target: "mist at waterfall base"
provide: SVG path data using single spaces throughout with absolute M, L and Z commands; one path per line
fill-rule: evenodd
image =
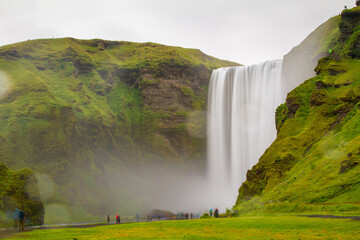
M 133 172 L 132 176 L 119 174 L 123 177 L 116 182 L 126 182 L 126 192 L 136 199 L 142 201 L 147 208 L 165 209 L 175 212 L 179 211 L 199 213 L 208 212 L 210 208 L 218 208 L 222 213 L 227 208 L 231 208 L 235 204 L 239 188 L 246 177 L 246 172 L 257 163 L 260 157 L 276 138 L 275 113 L 277 106 L 284 102 L 286 95 L 282 92 L 281 83 L 282 60 L 274 60 L 250 66 L 222 68 L 213 71 L 210 81 L 208 101 L 207 126 L 207 160 L 206 165 L 192 161 L 186 164 L 167 164 L 163 166 L 150 163 L 142 170 L 138 168 L 129 172 Z
M 208 212 L 210 208 L 218 208 L 222 213 L 227 208 L 231 208 L 235 203 L 241 183 L 246 180 L 246 172 L 257 163 L 260 157 L 276 138 L 275 115 L 276 108 L 286 100 L 281 85 L 282 60 L 275 60 L 249 66 L 222 68 L 213 71 L 210 81 L 208 101 L 207 128 L 207 153 L 206 174 L 202 174 L 201 166 L 196 166 L 185 168 L 170 168 L 166 176 L 159 174 L 152 184 L 158 188 L 149 196 L 153 207 L 175 211 Z

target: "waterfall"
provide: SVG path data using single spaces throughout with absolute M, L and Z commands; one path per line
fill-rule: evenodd
M 230 207 L 234 204 L 238 193 L 237 191 L 240 186 L 246 179 L 246 174 L 247 170 L 257 163 L 259 159 L 264 152 L 276 138 L 275 115 L 276 108 L 284 101 L 281 90 L 281 76 L 282 60 L 274 60 L 251 66 L 222 68 L 213 71 L 210 82 L 209 90 L 208 107 L 208 180 L 211 186 L 209 192 L 210 197 L 214 199 L 216 205 L 221 208 Z

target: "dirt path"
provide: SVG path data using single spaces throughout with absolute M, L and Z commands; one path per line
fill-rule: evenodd
M 35 230 L 56 229 L 67 228 L 89 228 L 108 225 L 114 225 L 116 223 L 114 222 L 110 222 L 109 224 L 107 223 L 79 223 L 67 224 L 53 225 L 33 226 L 29 226 L 25 227 L 25 231 L 23 232 L 27 232 Z M 12 228 L 7 228 L 3 229 L 0 229 L 0 239 L 4 238 L 9 237 L 17 233 L 19 233 L 19 231 L 15 230 Z M 138 221 L 134 219 L 132 220 L 125 219 L 121 224 L 128 223 L 144 222 L 148 221 L 146 218 L 142 218 Z M 160 220 L 154 219 L 153 221 L 162 221 Z
M 360 220 L 360 216 L 343 216 L 327 215 L 298 215 L 301 217 L 307 217 L 322 218 L 326 218 L 343 219 L 347 219 Z

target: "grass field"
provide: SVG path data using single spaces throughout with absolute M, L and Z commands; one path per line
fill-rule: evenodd
M 219 219 L 206 219 L 192 220 L 133 223 L 117 225 L 102 226 L 90 228 L 70 228 L 43 230 L 36 230 L 23 233 L 19 233 L 9 239 L 19 239 L 26 240 L 30 239 L 63 240 L 84 239 L 88 240 L 93 239 L 101 240 L 120 239 L 360 239 L 360 221 L 345 219 L 332 219 L 312 218 L 292 216 L 270 216 L 265 217 L 246 217 Z

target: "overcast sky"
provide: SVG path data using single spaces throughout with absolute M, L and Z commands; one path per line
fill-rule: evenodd
M 279 59 L 299 43 L 317 27 L 329 18 L 338 14 L 342 11 L 345 5 L 355 7 L 355 0 L 266 0 L 262 1 L 248 0 L 119 0 L 0 0 L 0 46 L 29 39 L 71 37 L 83 39 L 98 38 L 112 40 L 120 40 L 140 42 L 154 42 L 169 45 L 200 49 L 205 53 L 223 59 L 230 60 L 245 64 L 252 64 L 274 59 Z

